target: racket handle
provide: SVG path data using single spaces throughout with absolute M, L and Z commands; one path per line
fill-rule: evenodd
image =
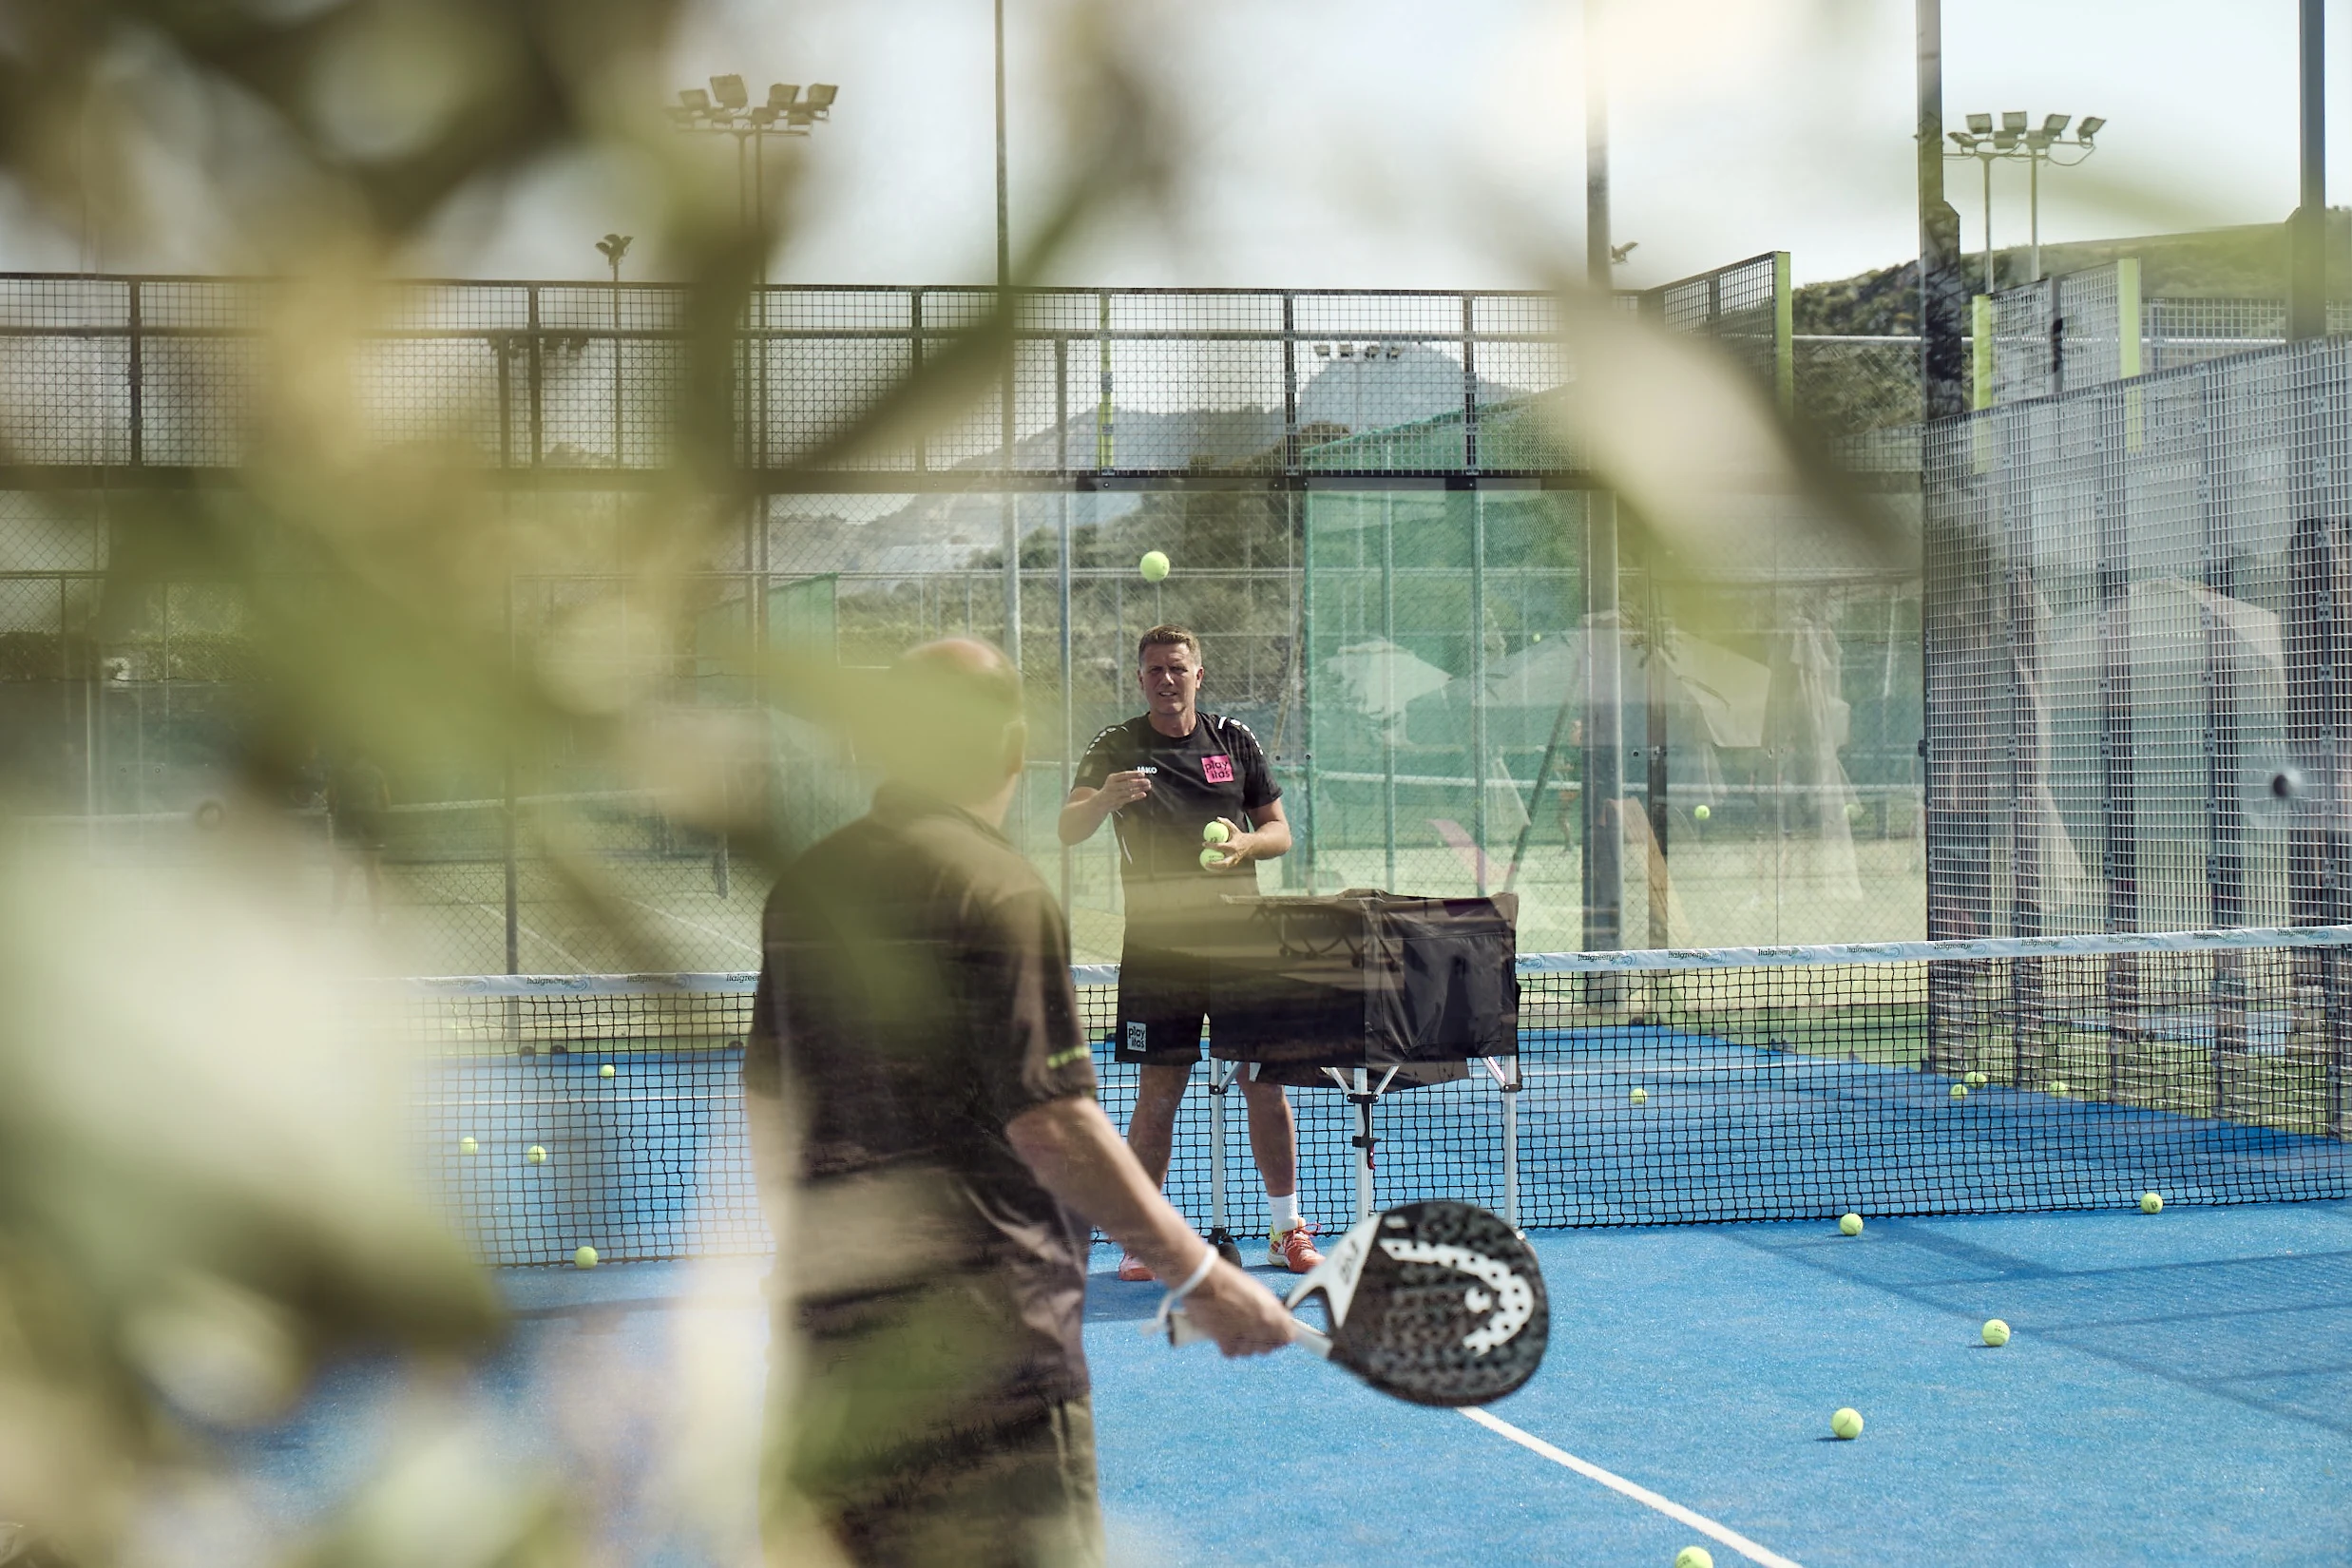
M 1328 1335 L 1296 1317 L 1291 1319 L 1291 1334 L 1294 1344 L 1321 1359 L 1330 1359 L 1331 1342 Z M 1185 1311 L 1178 1310 L 1172 1312 L 1168 1319 L 1169 1342 L 1175 1348 L 1209 1340 L 1211 1336 L 1195 1323 Z

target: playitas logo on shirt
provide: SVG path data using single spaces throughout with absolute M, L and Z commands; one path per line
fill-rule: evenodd
M 1205 780 L 1211 783 L 1231 783 L 1234 778 L 1234 768 L 1230 756 L 1222 755 L 1204 756 L 1202 767 Z

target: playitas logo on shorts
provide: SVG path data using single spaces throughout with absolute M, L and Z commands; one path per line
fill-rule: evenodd
M 1203 774 L 1206 781 L 1212 783 L 1230 783 L 1235 778 L 1233 765 L 1229 755 L 1216 755 L 1206 756 L 1203 760 Z
M 1131 1021 L 1125 1025 L 1127 1045 L 1129 1049 L 1138 1051 L 1146 1049 L 1148 1042 L 1148 1032 L 1146 1023 L 1138 1021 Z

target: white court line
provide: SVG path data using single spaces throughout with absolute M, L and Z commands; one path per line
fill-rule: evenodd
M 1461 1407 L 1460 1414 L 1536 1454 L 1616 1491 L 1699 1532 L 1766 1568 L 1802 1568 L 1797 1563 L 1686 1507 L 1565 1451 L 1478 1407 Z
M 701 933 L 729 944 L 751 953 L 762 953 L 761 947 L 711 927 L 685 918 L 641 900 L 622 895 L 621 901 Z

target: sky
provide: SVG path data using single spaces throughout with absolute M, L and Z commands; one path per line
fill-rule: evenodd
M 1063 258 L 1056 281 L 1103 285 L 1506 288 L 1540 282 L 1545 267 L 1582 265 L 1586 6 L 1572 0 L 1110 0 L 1184 116 L 1185 169 L 1176 220 L 1130 213 Z M 1898 0 L 1616 0 L 1598 29 L 1608 72 L 1615 239 L 1638 242 L 1619 284 L 1642 287 L 1769 250 L 1788 249 L 1799 281 L 1845 276 L 1912 256 L 1913 7 Z M 2091 163 L 2044 179 L 2043 239 L 2098 238 L 2283 219 L 2295 201 L 2295 4 L 2285 0 L 1944 0 L 1946 124 L 1973 109 L 2103 114 L 2111 123 Z M 985 282 L 992 277 L 994 214 L 990 8 L 984 0 L 703 0 L 676 39 L 668 65 L 680 87 L 730 69 L 753 80 L 839 83 L 835 113 L 805 145 L 805 220 L 774 265 L 779 282 Z M 591 166 L 541 168 L 476 201 L 410 259 L 417 272 L 460 276 L 602 277 L 597 237 L 649 221 L 660 193 Z M 1012 213 L 1017 236 L 1041 207 L 1066 148 L 1060 102 L 1069 0 L 1006 0 Z M 0 267 L 91 265 L 88 249 L 0 201 Z M 2332 199 L 2352 200 L 2352 84 L 2330 84 Z M 1996 173 L 1996 239 L 2024 239 L 2024 170 Z M 1967 248 L 1981 246 L 1979 171 L 1973 163 L 1949 165 Z M 190 243 L 100 264 L 210 270 L 236 262 Z M 2352 0 L 2329 0 L 2333 77 L 2352 63 Z

